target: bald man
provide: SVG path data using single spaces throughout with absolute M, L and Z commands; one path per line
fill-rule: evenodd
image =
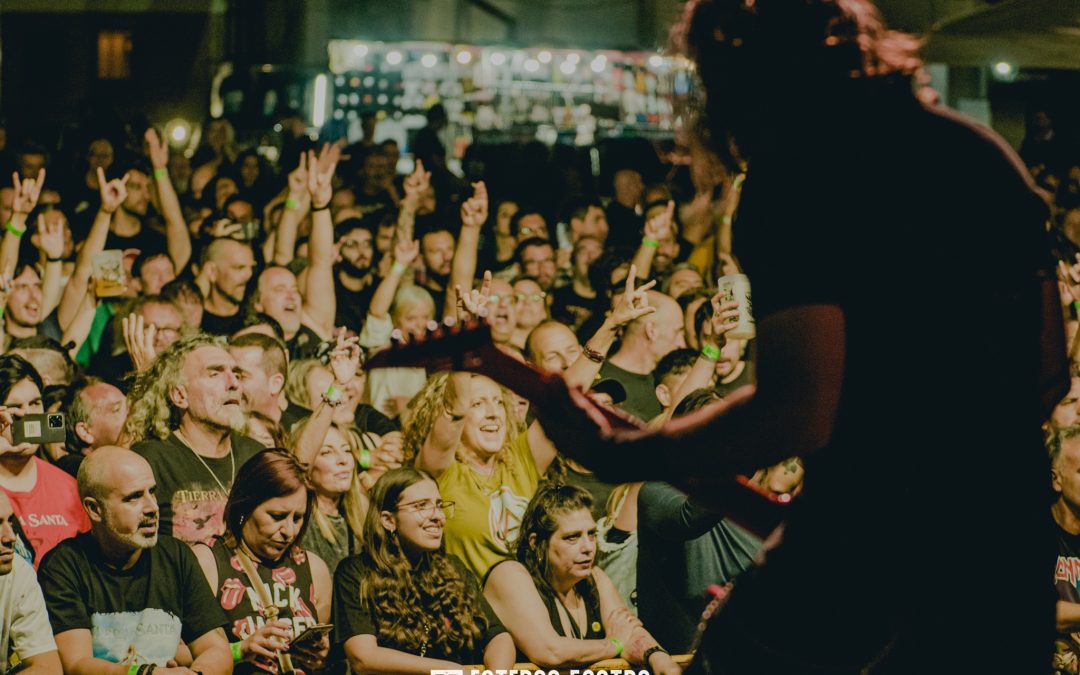
M 661 359 L 675 349 L 685 347 L 685 340 L 683 316 L 678 303 L 668 295 L 649 290 L 647 303 L 657 311 L 636 319 L 627 325 L 619 350 L 604 363 L 600 370 L 600 378 L 617 380 L 626 389 L 627 398 L 620 407 L 644 421 L 648 421 L 662 412 L 663 408 L 656 396 L 653 372 Z
M 91 532 L 63 541 L 43 559 L 39 576 L 64 672 L 79 675 L 125 675 L 128 665 L 120 665 L 134 649 L 136 664 L 153 663 L 162 675 L 225 675 L 232 671 L 232 661 L 223 627 L 227 621 L 203 577 L 194 554 L 186 544 L 158 532 L 159 512 L 154 492 L 157 485 L 149 463 L 134 452 L 113 445 L 97 449 L 82 462 L 78 474 L 79 496 L 91 522 Z M 194 659 L 181 667 L 166 667 L 175 660 L 181 639 L 187 644 Z
M 255 258 L 250 245 L 230 238 L 215 239 L 203 252 L 202 261 L 205 276 L 209 282 L 209 288 L 203 302 L 204 310 L 201 327 L 207 334 L 230 335 L 243 327 L 243 314 L 239 311 L 246 294 L 248 283 L 251 279 L 255 268 Z
M 17 520 L 12 506 L 6 495 L 0 490 L 0 674 L 6 672 L 11 654 L 17 654 L 20 662 L 26 666 L 22 673 L 32 675 L 59 675 L 62 671 L 42 594 L 33 567 L 15 552 Z

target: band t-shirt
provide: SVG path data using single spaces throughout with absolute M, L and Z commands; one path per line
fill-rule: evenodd
M 107 569 L 102 562 L 103 554 L 90 533 L 60 543 L 42 562 L 39 579 L 51 620 L 53 633 L 57 635 L 75 629 L 91 630 L 93 657 L 117 663 L 134 656 L 134 663 L 153 663 L 159 666 L 174 658 L 181 638 L 188 644 L 205 634 L 225 625 L 225 617 L 215 600 L 194 554 L 188 546 L 166 535 L 159 535 L 156 545 L 144 550 L 134 565 L 128 570 Z
M 509 555 L 511 543 L 516 540 L 526 506 L 538 487 L 539 474 L 529 446 L 527 434 L 520 434 L 512 444 L 504 460 L 497 460 L 492 476 L 484 476 L 462 462 L 454 461 L 436 480 L 443 498 L 456 502 L 454 517 L 447 520 L 444 532 L 446 553 L 457 556 L 475 576 L 482 579 L 489 568 Z
M 1080 536 L 1069 533 L 1055 525 L 1057 533 L 1058 551 L 1054 574 L 1054 581 L 1059 600 L 1071 603 L 1080 603 Z M 1080 672 L 1080 632 L 1071 631 L 1067 633 L 1060 633 L 1056 636 L 1054 660 L 1052 672 L 1064 675 L 1074 675 Z
M 361 635 L 375 635 L 378 646 L 418 655 L 423 651 L 423 656 L 436 659 L 443 659 L 462 664 L 483 663 L 483 652 L 491 640 L 506 630 L 481 592 L 476 578 L 456 556 L 450 555 L 448 560 L 464 583 L 466 594 L 475 598 L 485 621 L 483 634 L 472 649 L 463 648 L 455 653 L 450 653 L 441 645 L 431 645 L 419 650 L 416 646 L 396 643 L 389 634 L 393 627 L 380 625 L 379 611 L 383 606 L 378 602 L 367 605 L 361 602 L 359 587 L 364 574 L 364 562 L 361 556 L 351 556 L 341 561 L 335 573 L 334 581 L 333 602 L 334 645 L 341 645 L 353 637 Z M 421 599 L 421 604 L 428 606 L 438 606 L 437 598 Z
M 36 556 L 35 563 L 39 564 L 45 554 L 63 540 L 90 529 L 89 520 L 80 502 L 75 479 L 62 470 L 34 456 L 31 461 L 36 464 L 37 478 L 34 488 L 27 492 L 18 492 L 2 488 L 8 497 Z
M 229 490 L 237 472 L 244 462 L 264 447 L 256 441 L 235 433 L 231 436 L 232 456 L 214 458 L 198 455 L 172 433 L 165 441 L 155 439 L 138 442 L 132 449 L 146 459 L 152 467 L 157 484 L 156 494 L 160 510 L 160 532 L 190 544 L 199 543 L 211 544 L 213 538 L 223 533 L 223 513 Z
M 276 609 L 276 619 L 290 621 L 293 636 L 298 636 L 310 627 L 319 623 L 315 610 L 315 592 L 308 552 L 299 546 L 295 546 L 272 568 L 255 562 L 257 573 Z M 251 584 L 235 554 L 221 539 L 212 548 L 218 577 L 217 600 L 228 621 L 227 632 L 230 642 L 240 641 L 247 638 L 266 623 L 265 610 L 259 594 Z M 263 672 L 278 673 L 277 664 L 259 655 L 254 665 L 247 662 L 236 664 L 234 672 L 241 673 Z
M 43 596 L 32 566 L 16 554 L 11 572 L 0 577 L 0 675 L 6 672 L 9 664 L 9 655 L 14 653 L 21 661 L 56 649 Z

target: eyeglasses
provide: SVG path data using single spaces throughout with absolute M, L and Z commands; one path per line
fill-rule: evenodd
M 488 296 L 488 301 L 493 304 L 500 304 L 504 302 L 508 303 L 512 303 L 515 297 L 511 295 L 505 295 L 493 294 Z
M 416 502 L 400 505 L 397 510 L 412 512 L 418 514 L 422 520 L 432 517 L 437 510 L 443 513 L 447 519 L 453 518 L 455 510 L 455 502 L 442 500 L 435 502 L 426 499 Z
M 516 303 L 529 302 L 540 302 L 546 298 L 546 292 L 538 292 L 540 293 L 524 294 L 517 294 L 514 296 Z

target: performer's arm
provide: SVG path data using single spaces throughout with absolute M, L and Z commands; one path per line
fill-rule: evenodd
M 747 474 L 791 456 L 807 454 L 829 443 L 839 404 L 845 356 L 844 313 L 836 305 L 802 305 L 777 311 L 758 321 L 758 385 L 734 391 L 721 404 L 672 421 L 657 430 L 612 431 L 586 396 L 572 390 L 573 405 L 539 406 L 536 413 L 559 450 L 588 466 L 604 481 L 666 480 L 677 485 L 698 487 L 723 482 L 734 472 Z M 693 490 L 704 495 L 709 491 Z

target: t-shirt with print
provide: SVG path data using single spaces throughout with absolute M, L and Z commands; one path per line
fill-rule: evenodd
M 35 565 L 39 564 L 45 554 L 63 540 L 90 529 L 90 523 L 79 499 L 76 480 L 60 469 L 36 457 L 31 460 L 36 466 L 37 478 L 33 488 L 26 492 L 18 492 L 2 488 L 8 497 L 25 534 L 35 553 Z
M 209 632 L 224 627 L 226 620 L 209 587 L 194 554 L 188 546 L 166 535 L 159 535 L 156 545 L 144 550 L 130 570 L 120 570 L 104 567 L 102 553 L 91 534 L 83 534 L 59 544 L 43 561 L 38 575 L 55 635 L 76 629 L 91 630 L 93 657 L 119 663 L 133 650 L 136 663 L 153 663 L 161 667 L 174 657 L 181 638 L 188 644 Z
M 613 364 L 609 361 L 605 361 L 602 365 L 597 379 L 614 379 L 624 386 L 627 394 L 626 400 L 616 406 L 617 407 L 646 422 L 654 418 L 662 412 L 663 408 L 655 394 L 655 382 L 652 374 L 644 374 L 632 373 Z
M 397 643 L 392 637 L 394 626 L 380 619 L 380 611 L 386 606 L 378 603 L 366 606 L 361 600 L 359 589 L 364 573 L 364 559 L 360 556 L 349 556 L 338 565 L 334 580 L 333 604 L 334 645 L 341 645 L 357 635 L 375 635 L 378 646 L 416 654 L 422 651 L 414 646 Z M 484 650 L 491 640 L 506 630 L 481 592 L 478 581 L 459 559 L 451 555 L 449 561 L 464 583 L 466 594 L 476 599 L 484 619 L 483 634 L 471 650 L 465 647 L 453 651 L 444 645 L 434 644 L 423 650 L 426 658 L 442 659 L 458 663 L 482 663 Z M 424 596 L 421 588 L 421 604 L 428 605 Z M 431 606 L 437 605 L 435 599 L 431 597 Z
M 1080 535 L 1070 534 L 1055 524 L 1057 534 L 1058 550 L 1054 575 L 1054 582 L 1059 600 L 1074 603 L 1080 603 Z M 1055 652 L 1052 672 L 1061 675 L 1075 675 L 1080 672 L 1080 630 L 1067 633 L 1059 633 L 1055 639 Z
M 44 600 L 32 565 L 15 555 L 11 572 L 0 577 L 0 675 L 5 673 L 10 662 L 9 658 L 13 653 L 21 661 L 56 649 Z
M 456 503 L 455 516 L 446 522 L 444 537 L 447 554 L 456 555 L 477 578 L 483 578 L 490 566 L 510 555 L 512 543 L 516 540 L 526 507 L 538 487 L 539 475 L 528 443 L 527 434 L 521 434 L 511 445 L 504 461 L 497 461 L 493 475 L 486 477 L 462 462 L 455 461 L 436 479 L 442 498 Z
M 173 434 L 163 441 L 155 439 L 138 442 L 132 449 L 146 459 L 153 469 L 157 485 L 157 497 L 160 510 L 160 532 L 190 544 L 199 543 L 211 544 L 213 538 L 223 533 L 223 515 L 225 503 L 236 473 L 246 460 L 264 448 L 257 441 L 234 433 L 232 437 L 232 455 L 218 458 L 199 456 Z

